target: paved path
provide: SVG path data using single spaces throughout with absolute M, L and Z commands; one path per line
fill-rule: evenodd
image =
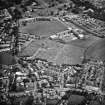
M 34 39 L 30 39 L 32 40 L 25 42 L 23 46 L 24 46 L 23 49 L 24 49 L 29 46 L 32 42 L 33 40 L 34 42 Z
M 35 59 L 35 58 L 40 51 L 45 51 L 45 49 L 41 48 L 40 48 L 30 57 L 27 58 L 30 59 Z
M 30 59 L 34 59 L 39 52 L 39 51 L 43 50 L 40 48 L 30 57 L 27 58 Z

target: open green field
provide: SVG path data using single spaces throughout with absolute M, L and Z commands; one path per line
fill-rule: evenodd
M 92 38 L 94 39 L 80 40 L 75 40 L 70 42 L 72 43 L 64 44 L 51 40 L 47 39 L 37 40 L 35 40 L 26 47 L 20 54 L 22 56 L 32 56 L 33 60 L 35 58 L 40 58 L 48 60 L 50 62 L 52 62 L 58 64 L 81 64 L 83 60 L 84 56 L 84 53 L 87 48 L 88 48 L 88 52 L 87 50 L 86 55 L 90 56 L 90 55 L 94 56 L 94 55 L 101 58 L 102 56 L 103 60 L 105 58 L 104 54 L 104 50 L 105 48 L 102 46 L 104 46 L 104 41 L 103 41 L 100 46 L 100 42 L 98 45 L 97 43 L 101 39 L 96 39 Z M 91 46 L 95 46 L 97 48 L 93 49 L 95 48 Z M 100 47 L 101 45 L 102 47 Z
M 59 49 L 61 49 L 64 45 L 57 42 L 52 41 L 47 39 L 42 39 L 44 40 L 35 40 L 31 42 L 33 43 L 31 43 L 25 48 L 21 51 L 19 55 L 22 56 L 33 56 L 38 50 L 39 49 L 41 50 L 37 53 L 39 54 L 36 54 L 36 57 L 39 57 L 40 59 L 40 57 L 44 59 L 48 59 L 50 57 L 48 56 L 53 56 L 54 57 Z
M 37 35 L 42 36 L 49 36 L 58 32 L 64 31 L 68 28 L 66 27 L 61 23 L 59 21 L 55 20 L 56 21 L 39 21 L 32 23 L 30 23 L 26 26 L 21 28 L 20 31 L 23 33 L 28 33 Z
M 50 62 L 52 62 L 58 64 L 76 64 L 80 63 L 81 64 L 83 58 L 82 58 L 84 51 L 84 49 L 76 46 L 67 44 L 63 44 L 58 42 L 47 39 L 42 39 L 44 40 L 35 40 L 24 49 L 20 55 L 23 56 L 33 56 L 34 54 L 34 58 L 40 58 L 48 60 Z
M 83 60 L 84 49 L 73 45 L 65 45 L 61 50 L 61 52 L 58 52 L 55 58 L 55 63 L 58 64 L 73 64 L 73 65 L 77 64 L 81 64 Z
M 98 59 L 100 59 L 105 62 L 105 38 L 104 38 L 102 39 L 101 39 L 93 43 L 86 51 L 86 58 L 89 59 L 93 58 Z
M 87 54 L 90 58 L 90 54 L 91 56 L 95 56 L 93 55 L 104 58 L 104 53 L 100 53 L 100 52 L 104 52 L 105 48 L 104 47 L 103 48 L 104 44 L 102 44 L 102 47 L 100 47 L 100 43 L 99 44 L 95 43 L 99 41 L 97 40 L 100 40 L 100 38 L 93 36 L 89 34 L 89 38 L 88 36 L 87 39 L 83 40 L 79 40 L 79 39 L 71 41 L 71 39 L 69 43 L 62 43 L 46 38 L 39 40 L 35 40 L 31 43 L 24 49 L 20 52 L 20 56 L 30 56 L 34 59 L 35 58 L 40 58 L 48 60 L 49 62 L 53 62 L 57 64 L 81 64 L 83 60 L 84 56 L 84 53 L 88 47 L 89 50 L 86 52 L 86 56 Z M 67 29 L 67 27 L 63 25 L 63 24 L 58 21 L 39 21 L 37 22 L 28 24 L 26 27 L 21 28 L 21 31 L 24 33 L 28 33 L 37 35 L 47 37 L 58 32 L 59 32 L 63 31 Z M 94 48 L 95 46 L 96 48 L 95 50 Z M 104 43 L 105 39 L 104 41 L 102 43 Z M 93 44 L 93 47 L 92 46 Z M 93 52 L 95 53 L 92 53 Z

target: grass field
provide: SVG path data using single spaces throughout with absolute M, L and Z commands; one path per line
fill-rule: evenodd
M 34 23 L 30 23 L 25 27 L 23 27 L 19 30 L 23 33 L 28 33 L 42 36 L 48 36 L 56 33 L 59 32 L 63 31 L 67 29 L 68 28 L 63 25 L 63 24 L 56 20 L 57 21 L 38 21 Z
M 53 62 L 57 64 L 76 64 L 80 63 L 81 64 L 83 58 L 81 57 L 83 57 L 84 49 L 73 45 L 62 44 L 58 42 L 53 41 L 48 39 L 43 39 L 45 40 L 38 40 L 40 41 L 36 40 L 34 41 L 27 47 L 23 50 L 21 55 L 26 56 L 31 56 L 36 55 L 33 57 L 39 58 L 46 59 L 50 62 Z
M 42 39 L 44 40 L 35 40 L 31 43 L 24 49 L 22 51 L 20 54 L 22 56 L 31 56 L 36 53 L 38 49 L 43 49 L 41 50 L 40 50 L 38 54 L 35 56 L 40 57 L 42 58 L 43 57 L 48 59 L 49 56 L 55 56 L 57 52 L 57 50 L 63 47 L 63 44 L 61 44 L 57 42 L 52 41 L 47 39 Z
M 89 36 L 90 37 L 85 40 L 77 40 L 71 41 L 69 38 L 70 42 L 65 44 L 60 44 L 62 43 L 54 41 L 47 39 L 49 38 L 39 40 L 35 40 L 26 47 L 20 54 L 22 56 L 31 56 L 33 57 L 45 59 L 51 62 L 53 62 L 57 64 L 81 64 L 83 59 L 84 53 L 85 50 L 94 43 L 98 41 L 99 39 L 100 38 L 93 37 L 89 35 Z M 58 32 L 59 32 L 63 31 L 67 29 L 67 27 L 63 25 L 63 24 L 58 21 L 40 21 L 33 23 L 31 23 L 25 27 L 21 28 L 21 31 L 24 33 L 28 33 L 47 37 Z M 100 56 L 100 54 L 103 56 L 101 56 L 103 59 L 104 53 L 100 53 L 101 51 L 104 52 L 104 43 L 102 46 L 102 49 L 96 47 L 97 50 L 98 48 L 98 51 L 95 50 L 93 54 L 92 52 L 92 56 L 95 55 L 96 57 L 96 55 Z M 87 53 L 87 55 L 91 55 L 90 53 L 91 53 L 94 47 L 94 45 Z M 97 55 L 96 53 L 97 51 Z
M 58 53 L 55 59 L 55 63 L 58 64 L 74 64 L 72 65 L 77 64 L 81 64 L 83 60 L 83 57 L 84 49 L 82 48 L 71 45 L 65 45 L 61 51 L 61 53 L 58 52 Z
M 26 48 L 22 49 L 22 50 L 19 54 L 19 56 L 31 56 L 41 47 L 37 45 L 35 41 L 31 42 Z
M 89 59 L 93 58 L 100 59 L 105 62 L 105 38 L 99 40 L 95 42 L 93 42 L 95 43 L 91 45 L 86 51 L 86 58 Z

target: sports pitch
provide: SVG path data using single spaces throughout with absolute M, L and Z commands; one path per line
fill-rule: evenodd
M 41 36 L 49 36 L 56 33 L 64 31 L 68 28 L 65 26 L 60 22 L 57 20 L 53 20 L 55 21 L 35 21 L 37 22 L 27 24 L 27 26 L 21 28 L 20 31 L 23 33 L 27 33 Z
M 70 45 L 62 44 L 58 42 L 53 41 L 48 39 L 43 39 L 45 40 L 35 40 L 24 49 L 20 55 L 23 56 L 30 56 L 33 58 L 31 59 L 38 58 L 45 59 L 49 61 L 50 62 L 52 62 L 58 64 L 76 64 L 81 63 L 83 58 L 82 57 L 84 51 L 85 50 L 79 47 L 73 46 L 75 45 Z
M 81 64 L 84 57 L 84 51 L 95 42 L 98 42 L 96 41 L 100 39 L 95 37 L 94 39 L 92 36 L 89 36 L 90 38 L 86 40 L 79 40 L 69 41 L 71 42 L 67 44 L 63 44 L 59 42 L 46 38 L 39 40 L 35 40 L 26 47 L 20 54 L 20 56 L 30 56 L 34 59 L 35 58 L 40 58 L 48 60 L 50 62 L 52 62 L 58 64 Z M 28 33 L 37 35 L 41 36 L 48 37 L 53 34 L 63 31 L 67 29 L 67 27 L 63 25 L 63 24 L 58 21 L 39 21 L 34 23 L 30 23 L 25 27 L 21 28 L 21 31 L 24 33 Z

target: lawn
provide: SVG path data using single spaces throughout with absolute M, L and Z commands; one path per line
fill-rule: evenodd
M 59 51 L 59 49 L 63 47 L 63 44 L 61 44 L 57 42 L 52 41 L 52 40 L 46 39 L 44 39 L 40 40 L 35 40 L 31 43 L 25 48 L 22 50 L 22 53 L 21 51 L 19 55 L 22 56 L 31 56 L 35 54 L 39 48 L 43 50 L 40 50 L 36 56 L 37 57 L 45 59 L 51 59 L 52 58 L 53 59 L 58 51 Z
M 51 62 L 53 62 L 59 64 L 63 64 L 61 63 L 68 64 L 81 64 L 83 59 L 85 49 L 92 45 L 94 43 L 98 41 L 99 39 L 95 37 L 90 37 L 85 40 L 80 40 L 70 41 L 70 43 L 64 44 L 62 44 L 58 42 L 52 41 L 48 39 L 35 40 L 28 46 L 22 51 L 20 55 L 27 56 L 31 56 L 35 54 L 35 57 L 46 59 Z M 67 27 L 63 25 L 63 24 L 58 21 L 38 21 L 34 23 L 29 23 L 26 27 L 22 27 L 21 30 L 24 33 L 28 33 L 47 37 L 58 32 L 59 32 L 63 31 L 67 29 Z M 94 48 L 94 46 L 85 54 L 89 55 L 94 49 L 94 53 L 91 54 L 92 55 L 97 55 L 99 56 L 101 51 L 104 52 L 104 44 L 102 44 L 102 47 L 98 46 L 100 47 L 95 46 L 97 47 L 95 48 L 99 50 L 97 52 Z M 101 53 L 102 57 L 104 56 L 104 53 Z M 95 53 L 98 52 L 98 54 Z M 96 45 L 98 45 L 97 43 Z M 103 49 L 100 49 L 101 48 Z
M 61 23 L 59 21 L 55 20 L 56 21 L 38 21 L 34 23 L 30 23 L 25 27 L 23 27 L 19 30 L 23 33 L 28 33 L 42 36 L 49 36 L 58 32 L 64 31 L 68 28 Z
M 57 64 L 81 64 L 81 63 L 83 59 L 84 48 L 83 48 L 76 46 L 68 44 L 62 44 L 58 42 L 53 41 L 48 39 L 45 39 L 41 40 L 35 40 L 31 43 L 22 51 L 20 55 L 23 56 L 31 56 L 35 54 L 36 59 L 37 58 L 40 58 L 48 60 L 49 62 L 53 62 Z
M 72 65 L 77 64 L 81 64 L 82 63 L 84 50 L 83 48 L 78 47 L 71 45 L 62 45 L 64 46 L 60 45 L 59 44 L 59 48 L 58 46 L 54 47 L 53 46 L 48 49 L 39 51 L 36 56 L 36 57 L 44 59 L 46 59 L 50 62 L 53 62 L 57 64 L 74 64 Z
M 79 47 L 77 47 L 73 45 L 65 45 L 62 49 L 60 54 L 59 51 L 57 57 L 56 55 L 55 63 L 58 64 L 71 64 L 75 65 L 76 64 L 81 64 L 83 60 L 84 49 Z
M 33 41 L 33 42 L 29 44 L 26 48 L 22 49 L 22 50 L 19 54 L 19 56 L 31 56 L 41 47 L 37 45 L 35 41 Z

